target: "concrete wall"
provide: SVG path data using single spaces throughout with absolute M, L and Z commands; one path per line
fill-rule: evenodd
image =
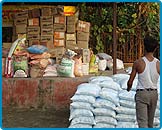
M 87 82 L 88 78 L 89 77 L 79 78 L 60 78 L 56 77 L 56 78 L 8 78 L 3 78 L 2 81 L 2 97 L 3 107 L 9 107 L 28 108 L 32 107 L 36 108 L 41 107 L 41 108 L 45 107 L 46 108 L 53 107 L 57 109 L 60 109 L 69 108 L 70 100 L 70 99 L 74 94 L 76 90 L 78 85 L 82 83 Z

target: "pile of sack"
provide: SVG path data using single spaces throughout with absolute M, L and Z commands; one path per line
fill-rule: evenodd
M 84 75 L 88 75 L 90 73 L 97 74 L 99 70 L 100 71 L 106 71 L 104 70 L 109 69 L 111 70 L 113 66 L 113 60 L 111 56 L 105 53 L 98 53 L 96 56 L 91 49 L 77 49 L 73 51 L 68 49 L 65 52 L 64 48 L 61 53 L 63 54 L 59 57 L 54 57 L 57 59 L 54 59 L 53 55 L 57 52 L 50 52 L 46 46 L 40 45 L 34 45 L 28 46 L 26 40 L 26 35 L 20 35 L 18 39 L 13 43 L 8 54 L 8 57 L 6 58 L 5 71 L 5 77 L 29 77 L 33 78 L 51 76 L 75 77 L 80 77 Z M 124 69 L 124 65 L 122 60 L 117 59 L 117 69 Z
M 79 85 L 76 92 L 72 98 L 71 99 L 72 103 L 70 105 L 70 116 L 69 118 L 70 124 L 69 128 L 138 128 L 138 126 L 136 120 L 136 114 L 134 97 L 136 92 L 135 93 L 135 89 L 137 84 L 137 76 L 134 81 L 131 92 L 127 92 L 126 87 L 127 89 L 127 84 L 126 84 L 129 78 L 129 75 L 125 74 L 116 74 L 111 77 L 105 76 L 98 76 L 89 78 L 89 82 L 88 83 L 84 83 Z M 160 101 L 158 99 L 158 104 L 156 110 L 154 123 L 154 127 L 156 127 L 156 128 L 160 126 L 160 104 L 159 106 Z M 160 85 L 160 78 L 158 84 Z

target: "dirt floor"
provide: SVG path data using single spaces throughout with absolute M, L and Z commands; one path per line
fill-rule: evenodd
M 51 108 L 49 109 L 18 109 L 14 108 L 10 109 L 7 108 L 3 109 L 2 110 L 2 128 L 67 128 L 69 125 L 69 120 L 68 122 L 69 114 L 69 110 L 63 110 L 57 111 Z

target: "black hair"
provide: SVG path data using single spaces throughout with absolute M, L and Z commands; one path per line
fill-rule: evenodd
M 154 52 L 155 50 L 158 46 L 159 45 L 157 40 L 152 37 L 147 35 L 146 37 L 145 35 L 144 42 L 144 46 L 146 51 L 149 52 Z

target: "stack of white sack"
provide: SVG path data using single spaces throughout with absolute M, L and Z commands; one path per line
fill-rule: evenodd
M 155 113 L 154 126 L 154 128 L 160 128 L 160 77 L 159 77 L 157 85 L 158 91 L 158 98 L 157 105 Z
M 126 74 L 116 74 L 112 76 L 113 80 L 118 83 L 123 90 L 126 90 L 127 88 L 127 83 L 130 77 L 130 75 Z M 136 87 L 138 82 L 138 75 L 136 75 L 135 80 L 134 78 L 133 84 L 131 89 L 132 91 L 136 91 Z
M 157 103 L 157 106 L 155 112 L 154 124 L 153 127 L 156 128 L 160 128 L 160 96 Z
M 132 91 L 128 92 L 125 90 L 121 90 L 119 93 L 119 100 L 120 106 L 118 107 L 116 107 L 116 111 L 117 113 L 116 118 L 118 122 L 117 125 L 116 129 L 117 128 L 138 128 L 136 121 L 136 116 L 135 101 L 134 102 L 135 91 Z
M 74 96 L 71 98 L 72 102 L 70 105 L 70 116 L 69 120 L 71 121 L 69 128 L 138 128 L 136 117 L 135 102 L 134 97 L 136 92 L 134 91 L 136 87 L 137 83 L 137 76 L 136 78 L 133 85 L 133 89 L 129 92 L 127 92 L 126 87 L 126 81 L 128 81 L 129 77 L 129 75 L 125 74 L 117 74 L 110 77 L 106 76 L 102 76 L 92 77 L 88 79 L 89 83 L 86 83 L 79 85 L 77 90 Z M 158 85 L 158 93 L 159 97 L 155 114 L 154 127 L 155 128 L 159 128 L 160 126 L 160 80 L 159 78 Z
M 115 83 L 116 81 L 119 85 L 120 83 L 123 79 L 129 79 L 130 75 L 126 74 L 115 74 L 112 76 L 112 80 L 113 79 Z
M 119 93 L 119 102 L 120 106 L 115 108 L 117 113 L 116 118 L 118 122 L 117 123 L 116 129 L 117 128 L 136 128 L 138 127 L 136 121 L 136 116 L 135 103 L 134 98 L 136 91 L 135 93 L 137 83 L 138 79 L 137 81 L 137 75 L 134 81 L 130 92 L 127 92 L 127 83 L 130 77 L 130 75 L 126 74 L 116 74 L 112 76 L 113 80 L 117 82 L 120 86 L 122 90 Z
M 115 108 L 117 107 L 115 106 L 119 106 L 119 102 L 118 93 L 121 89 L 119 85 L 113 81 L 111 77 L 102 77 L 102 80 L 100 79 L 101 77 L 100 75 L 100 77 L 92 80 L 90 81 L 93 82 L 97 84 L 99 84 L 102 89 L 98 98 L 97 98 L 95 103 L 93 104 L 94 108 L 93 112 L 95 116 L 95 119 L 96 125 L 93 126 L 93 128 L 115 128 L 117 124 Z M 99 82 L 94 82 L 97 81 Z
M 104 82 L 110 83 L 108 82 L 113 82 L 113 79 L 111 77 L 105 76 L 94 76 L 96 77 L 92 77 L 88 79 L 88 82 L 94 84 L 98 84 L 99 85 Z
M 69 128 L 92 128 L 92 126 L 96 124 L 94 119 L 93 110 L 93 102 L 94 104 L 96 99 L 99 95 L 100 90 L 101 92 L 101 87 L 99 85 L 95 84 L 88 83 L 84 83 L 79 85 L 75 94 L 72 98 L 71 97 L 72 103 L 70 105 L 70 114 L 69 121 L 71 121 Z

